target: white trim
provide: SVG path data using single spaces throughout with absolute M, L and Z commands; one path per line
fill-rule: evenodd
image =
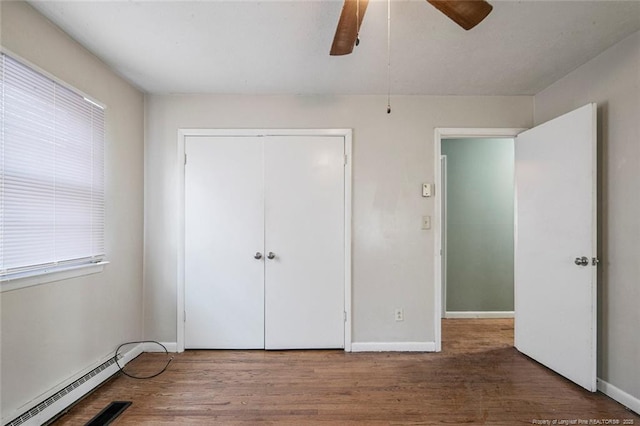
M 23 426 L 39 425 L 43 424 L 51 419 L 82 398 L 119 371 L 118 366 L 114 363 L 99 373 L 65 395 L 28 420 L 22 423 Z M 62 390 L 72 383 L 89 373 L 102 364 L 113 358 L 113 354 L 110 354 L 94 364 L 55 386 L 46 392 L 2 418 L 2 425 L 10 422 L 34 408 L 44 401 Z M 125 353 L 122 358 L 118 361 L 122 367 L 142 353 L 142 345 L 138 344 Z
M 436 342 L 352 342 L 352 352 L 436 352 Z
M 603 380 L 598 378 L 597 381 L 597 389 L 604 394 L 618 402 L 634 412 L 640 415 L 640 398 L 634 396 L 607 382 Z
M 346 163 L 344 170 L 344 249 L 345 254 L 344 273 L 344 307 L 345 311 L 344 338 L 344 348 L 345 352 L 352 352 L 352 314 L 352 250 L 352 130 L 344 130 Z
M 185 320 L 184 312 L 185 313 L 185 242 L 185 163 L 186 159 L 185 146 L 185 137 L 190 134 L 188 130 L 178 129 L 177 158 L 178 169 L 177 190 L 177 219 L 178 223 L 177 230 L 177 294 L 176 315 L 177 323 L 176 344 L 177 342 L 176 352 L 180 353 L 185 351 L 184 324 Z
M 447 201 L 444 196 L 440 198 L 441 204 L 441 249 L 439 253 L 441 256 L 441 263 L 440 261 L 441 269 L 442 285 L 441 289 L 442 313 L 445 314 L 447 307 L 447 231 Z M 447 174 L 447 155 L 441 155 L 441 186 L 440 190 L 443 194 L 443 195 L 447 193 L 447 185 L 448 181 Z M 444 314 L 440 316 L 445 318 Z
M 103 271 L 105 265 L 109 264 L 108 260 L 95 263 L 87 263 L 78 265 L 64 266 L 58 268 L 54 268 L 46 271 L 35 271 L 30 275 L 11 278 L 6 278 L 0 281 L 0 293 L 6 292 L 28 287 L 64 280 L 72 278 L 99 273 Z
M 345 215 L 344 221 L 345 243 L 344 307 L 346 314 L 346 319 L 344 323 L 344 349 L 347 353 L 352 350 L 352 273 L 351 269 L 352 265 L 352 225 L 352 129 L 230 129 L 182 128 L 178 130 L 177 147 L 177 163 L 178 167 L 177 192 L 178 196 L 177 211 L 178 224 L 177 235 L 177 307 L 176 311 L 177 331 L 175 352 L 183 352 L 185 348 L 184 323 L 185 295 L 184 269 L 185 261 L 185 217 L 184 213 L 185 203 L 185 138 L 189 136 L 219 136 L 251 137 L 256 136 L 344 136 L 345 150 L 347 161 L 344 171 L 345 189 L 344 187 Z
M 180 128 L 177 133 L 182 136 L 182 140 L 186 136 L 199 136 L 208 137 L 212 136 L 219 137 L 229 136 L 242 137 L 269 136 L 346 136 L 352 134 L 352 129 L 341 128 L 337 129 L 247 129 L 226 129 L 204 128 Z
M 434 298 L 435 302 L 434 317 L 434 327 L 435 349 L 438 353 L 441 349 L 441 321 L 443 308 L 442 303 L 442 258 L 441 254 L 442 246 L 442 220 L 441 216 L 442 212 L 442 197 L 441 142 L 443 138 L 467 137 L 480 138 L 514 138 L 520 133 L 527 129 L 521 128 L 434 128 L 434 175 L 435 181 L 434 218 L 433 222 L 434 230 Z
M 149 342 L 142 343 L 143 352 L 149 353 L 153 353 L 164 352 L 162 348 L 155 343 Z M 177 342 L 158 342 L 161 344 L 167 349 L 167 352 L 173 353 L 177 352 Z
M 515 137 L 520 133 L 529 129 L 525 128 L 435 128 L 435 134 L 438 139 L 449 138 L 511 138 Z
M 442 225 L 442 197 L 441 193 L 443 188 L 442 183 L 441 140 L 439 131 L 436 127 L 434 137 L 434 211 L 433 220 L 434 252 L 434 327 L 435 351 L 439 353 L 442 349 L 441 328 L 443 310 L 447 308 L 442 305 Z
M 495 319 L 504 318 L 514 318 L 514 311 L 446 311 L 444 317 L 448 319 L 459 319 L 482 318 L 491 318 Z

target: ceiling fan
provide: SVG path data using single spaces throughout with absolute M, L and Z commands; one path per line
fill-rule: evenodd
M 334 38 L 330 53 L 332 56 L 350 54 L 353 50 L 354 46 L 358 44 L 358 33 L 361 26 L 364 14 L 369 0 L 344 0 L 344 3 Z M 467 31 L 478 24 L 490 13 L 493 8 L 486 0 L 426 0 L 431 4 Z

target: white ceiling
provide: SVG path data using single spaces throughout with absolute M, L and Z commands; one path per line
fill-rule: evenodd
M 386 94 L 388 89 L 387 58 L 387 1 L 371 0 L 360 33 L 361 43 L 350 56 L 330 57 L 329 51 L 342 5 L 338 0 L 234 1 L 47 1 L 29 1 L 33 6 L 139 88 L 150 93 L 313 94 Z M 391 94 L 466 95 L 530 95 L 538 92 L 620 40 L 640 29 L 640 1 L 543 1 L 489 0 L 495 8 L 485 21 L 469 32 L 464 31 L 424 0 L 391 0 Z

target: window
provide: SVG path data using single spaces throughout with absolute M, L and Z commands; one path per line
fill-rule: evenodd
M 0 280 L 4 281 L 68 269 L 100 262 L 104 259 L 104 115 L 103 108 L 74 91 L 13 58 L 2 53 L 0 68 Z

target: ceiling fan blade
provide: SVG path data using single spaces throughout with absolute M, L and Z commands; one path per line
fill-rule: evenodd
M 463 28 L 469 30 L 481 22 L 493 9 L 492 5 L 483 0 L 426 0 L 431 4 Z
M 330 53 L 332 56 L 349 54 L 353 51 L 358 35 L 358 31 L 361 26 L 364 14 L 369 0 L 345 0 L 336 30 Z

